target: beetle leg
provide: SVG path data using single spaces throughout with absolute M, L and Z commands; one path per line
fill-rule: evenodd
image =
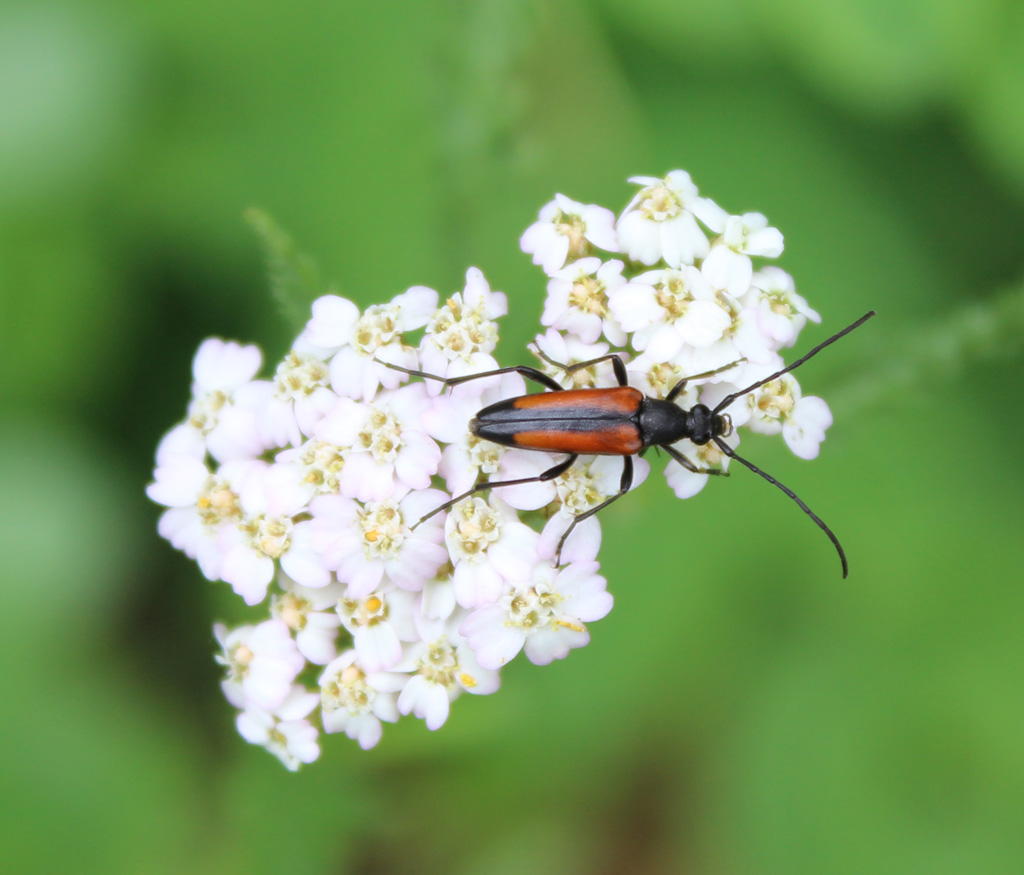
M 684 390 L 689 381 L 706 378 L 728 370 L 740 364 L 747 362 L 747 358 L 742 358 L 712 370 L 702 373 L 686 377 L 679 381 L 670 391 L 664 400 L 672 401 Z
M 547 482 L 559 476 L 570 468 L 579 456 L 572 454 L 561 462 L 537 476 L 512 480 L 498 481 L 485 481 L 480 483 L 463 493 L 438 506 L 420 519 L 409 528 L 413 530 L 420 524 L 442 511 L 447 510 L 465 499 L 482 490 L 505 486 L 521 485 L 534 482 Z
M 661 445 L 667 453 L 688 471 L 695 473 L 719 476 L 728 476 L 729 472 L 719 468 L 701 468 L 697 466 L 676 449 L 668 445 Z
M 555 567 L 559 565 L 561 552 L 567 539 L 577 524 L 594 515 L 627 493 L 632 486 L 634 470 L 632 456 L 623 456 L 623 469 L 620 481 L 620 490 L 601 503 L 590 509 L 575 516 L 566 530 L 562 535 L 558 543 L 554 559 Z
M 391 369 L 410 375 L 443 383 L 446 387 L 450 387 L 474 380 L 515 372 L 528 379 L 540 384 L 553 391 L 563 391 L 563 387 L 549 376 L 538 369 L 527 366 L 512 366 L 479 373 L 447 378 L 375 359 L 379 363 Z
M 589 360 L 568 365 L 553 360 L 534 345 L 531 351 L 538 357 L 552 366 L 561 369 L 568 375 L 606 361 L 611 361 L 617 381 L 620 386 L 628 386 L 628 379 L 624 363 L 619 353 L 611 353 Z

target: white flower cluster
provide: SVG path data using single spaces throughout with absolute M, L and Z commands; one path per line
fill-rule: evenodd
M 559 477 L 474 494 L 441 513 L 430 513 L 481 480 L 524 480 L 555 466 L 565 456 L 505 448 L 471 435 L 468 424 L 479 408 L 527 391 L 519 374 L 501 374 L 445 389 L 440 382 L 413 379 L 388 364 L 449 378 L 496 370 L 497 319 L 507 312 L 507 300 L 474 268 L 467 272 L 465 289 L 441 301 L 435 290 L 419 286 L 365 311 L 333 294 L 313 302 L 312 317 L 270 379 L 257 379 L 263 360 L 258 348 L 210 338 L 196 352 L 188 416 L 160 442 L 150 497 L 166 507 L 158 532 L 199 564 L 206 578 L 225 581 L 250 606 L 269 602 L 269 619 L 239 628 L 214 627 L 228 675 L 222 684 L 244 738 L 269 748 L 290 770 L 318 758 L 318 731 L 345 733 L 366 749 L 378 743 L 384 722 L 412 713 L 437 730 L 460 693 L 488 694 L 498 689 L 500 669 L 522 651 L 535 664 L 546 664 L 589 642 L 587 624 L 605 617 L 613 605 L 596 560 L 602 532 L 595 516 L 579 524 L 558 554 L 558 544 L 573 518 L 618 493 L 622 462 L 616 457 L 585 457 Z M 520 245 L 551 278 L 536 351 L 546 370 L 568 388 L 611 385 L 609 364 L 566 371 L 553 363 L 580 363 L 621 349 L 632 385 L 662 398 L 681 378 L 741 362 L 680 395 L 679 404 L 710 403 L 781 368 L 780 348 L 792 345 L 807 319 L 818 320 L 785 272 L 753 261 L 782 253 L 782 237 L 759 213 L 731 216 L 699 194 L 687 174 L 677 170 L 663 179 L 637 177 L 641 189 L 617 220 L 609 210 L 556 196 L 524 234 Z M 730 409 L 734 425 L 782 435 L 796 454 L 813 459 L 832 419 L 823 400 L 802 395 L 790 374 L 758 388 Z M 671 461 L 665 475 L 677 496 L 694 496 L 708 478 Z M 701 469 L 729 462 L 712 442 L 700 448 L 684 441 L 676 448 Z M 648 463 L 636 458 L 634 486 L 647 477 Z

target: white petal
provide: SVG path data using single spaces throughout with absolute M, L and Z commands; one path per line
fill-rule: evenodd
M 709 480 L 709 475 L 691 472 L 675 461 L 670 461 L 665 467 L 665 476 L 668 484 L 678 498 L 685 499 L 692 497 L 701 491 Z
M 234 342 L 226 342 L 216 338 L 210 338 L 202 343 L 193 362 L 193 373 L 197 384 L 206 392 L 218 390 L 229 392 L 254 377 L 262 365 L 262 354 L 258 347 L 250 345 L 242 346 Z
M 618 288 L 609 297 L 609 307 L 624 330 L 633 332 L 650 325 L 664 317 L 664 310 L 657 302 L 655 289 L 651 286 L 633 281 Z
M 304 334 L 305 339 L 316 346 L 334 349 L 351 343 L 352 332 L 359 317 L 359 310 L 355 303 L 336 295 L 328 295 L 315 300 L 312 305 L 312 318 L 307 324 Z
M 393 299 L 392 304 L 399 306 L 399 327 L 402 332 L 415 330 L 426 326 L 437 307 L 438 299 L 438 294 L 434 289 L 424 286 L 414 286 Z
M 246 603 L 251 606 L 262 602 L 266 596 L 268 586 L 274 575 L 274 562 L 269 557 L 255 552 L 252 548 L 242 545 L 235 546 L 225 555 L 221 571 L 221 576 Z
M 626 253 L 630 260 L 649 265 L 655 265 L 662 257 L 661 237 L 658 223 L 649 221 L 639 212 L 633 211 L 624 213 L 617 225 L 618 242 L 620 251 Z
M 645 354 L 650 360 L 657 362 L 667 362 L 673 359 L 682 348 L 683 344 L 683 338 L 678 327 L 683 321 L 679 320 L 673 325 L 657 323 L 651 327 L 652 334 L 646 341 L 644 348 Z
M 447 619 L 455 609 L 456 602 L 454 589 L 450 581 L 427 581 L 422 590 L 421 611 L 423 616 L 429 619 Z
M 165 455 L 164 462 L 154 473 L 156 482 L 148 485 L 145 491 L 151 500 L 170 507 L 190 507 L 194 505 L 209 476 L 209 471 L 202 461 L 190 455 Z
M 263 441 L 256 411 L 228 404 L 220 412 L 218 424 L 207 436 L 207 446 L 211 456 L 219 462 L 224 462 L 241 459 L 253 459 L 261 455 L 266 448 Z
M 331 360 L 330 367 L 331 388 L 340 396 L 354 398 L 362 398 L 363 372 L 366 368 L 368 360 L 350 346 L 343 346 Z
M 500 480 L 520 479 L 537 476 L 557 463 L 556 458 L 548 454 L 517 450 L 510 450 L 503 455 L 498 475 L 495 479 Z M 556 496 L 555 486 L 550 482 L 535 482 L 521 485 L 500 487 L 500 497 L 507 504 L 519 510 L 536 510 L 550 503 Z
M 696 259 L 702 258 L 708 253 L 709 241 L 690 212 L 682 212 L 673 218 L 660 223 L 660 242 L 663 258 L 670 267 L 678 268 L 688 265 L 693 265 Z
M 724 290 L 734 297 L 739 298 L 747 292 L 751 285 L 753 274 L 752 262 L 749 256 L 737 253 L 722 244 L 713 247 L 701 266 L 701 273 L 713 289 Z
M 799 457 L 810 460 L 818 456 L 821 442 L 825 439 L 826 429 L 831 426 L 833 419 L 826 402 L 815 396 L 807 396 L 799 400 L 794 408 L 792 418 L 783 423 L 782 430 L 783 437 L 791 451 Z
M 450 705 L 447 690 L 439 684 L 429 684 L 426 696 L 422 701 L 423 713 L 427 728 L 432 731 L 439 729 L 447 719 Z
M 199 431 L 186 423 L 173 427 L 161 440 L 156 451 L 156 461 L 157 467 L 164 466 L 166 457 L 181 455 L 187 455 L 201 461 L 205 459 L 206 453 L 205 441 Z
M 237 715 L 236 726 L 240 735 L 248 742 L 263 745 L 268 741 L 275 722 L 270 714 L 260 709 L 251 708 Z
M 688 305 L 686 315 L 676 322 L 677 330 L 687 344 L 698 347 L 706 347 L 719 340 L 732 324 L 732 320 L 728 313 L 715 303 L 703 300 L 695 300 Z
M 293 528 L 290 538 L 291 546 L 280 558 L 281 567 L 292 579 L 304 586 L 318 588 L 327 586 L 331 581 L 330 573 L 323 564 L 323 558 L 313 550 L 312 543 L 313 532 L 311 522 L 301 522 Z
M 380 720 L 370 715 L 365 715 L 362 719 L 357 735 L 357 741 L 361 749 L 368 750 L 374 747 L 380 740 L 382 733 L 382 728 Z
M 355 649 L 364 668 L 370 672 L 383 671 L 397 664 L 402 656 L 401 644 L 391 625 L 385 621 L 374 625 L 357 628 L 353 635 Z
M 589 205 L 584 207 L 581 215 L 586 227 L 585 238 L 598 248 L 611 252 L 618 250 L 618 243 L 614 225 L 615 221 L 615 214 L 606 208 L 595 205 Z
M 747 240 L 746 252 L 751 255 L 775 258 L 782 254 L 784 247 L 783 236 L 779 230 L 773 227 L 768 227 L 749 234 Z

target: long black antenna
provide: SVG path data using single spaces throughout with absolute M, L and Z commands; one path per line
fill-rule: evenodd
M 842 565 L 842 575 L 844 579 L 848 576 L 848 562 L 844 551 L 837 537 L 821 518 L 816 515 L 794 492 L 779 481 L 760 469 L 751 462 L 735 453 L 729 445 L 719 437 L 715 437 L 714 441 L 721 451 L 729 457 L 736 460 L 780 489 L 788 496 L 824 531 L 835 547 L 839 555 Z
M 718 413 L 737 399 L 789 372 L 793 371 L 831 344 L 851 332 L 872 317 L 876 315 L 876 311 L 872 310 L 853 323 L 821 343 L 795 362 L 767 377 L 735 393 L 728 395 L 714 408 L 713 413 Z

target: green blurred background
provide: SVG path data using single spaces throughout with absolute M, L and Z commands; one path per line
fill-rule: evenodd
M 1024 5 L 1013 0 L 675 0 L 421 3 L 65 2 L 37 0 L 0 7 L 0 530 L 4 547 L 0 860 L 5 871 L 455 873 L 1024 873 L 1024 638 L 1021 341 L 1024 330 Z M 252 205 L 268 209 L 348 296 L 367 306 L 420 282 L 450 293 L 474 264 L 513 302 L 498 356 L 514 364 L 537 329 L 545 282 L 516 241 L 554 192 L 620 209 L 632 192 L 624 178 L 681 168 L 730 211 L 763 210 L 787 238 L 782 264 L 826 321 L 804 332 L 803 349 L 873 307 L 881 316 L 801 373 L 804 390 L 829 399 L 837 419 L 818 462 L 795 460 L 777 439 L 750 439 L 747 454 L 798 491 L 839 533 L 852 562 L 846 583 L 828 541 L 777 492 L 743 472 L 681 504 L 659 477 L 604 514 L 603 566 L 618 603 L 586 649 L 544 670 L 517 659 L 497 696 L 461 699 L 441 732 L 406 718 L 369 754 L 344 738 L 326 737 L 321 761 L 295 775 L 237 737 L 212 658 L 212 621 L 242 618 L 225 584 L 212 585 L 154 533 L 159 511 L 143 495 L 158 437 L 184 413 L 195 346 L 211 333 L 260 343 L 274 360 L 292 335 L 268 295 L 263 255 L 241 213 Z

